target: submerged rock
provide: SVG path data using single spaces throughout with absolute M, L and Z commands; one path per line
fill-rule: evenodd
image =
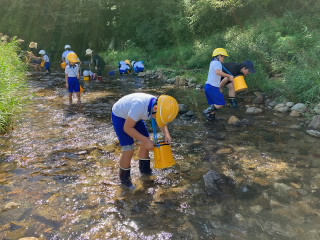
M 320 138 L 320 131 L 312 130 L 307 130 L 306 133 L 310 135 L 315 137 Z

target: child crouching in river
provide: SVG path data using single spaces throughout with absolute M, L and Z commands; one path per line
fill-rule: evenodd
M 78 56 L 74 53 L 72 52 L 67 55 L 67 58 L 69 62 L 65 69 L 66 88 L 68 89 L 69 93 L 69 103 L 72 104 L 73 91 L 74 93 L 75 91 L 77 99 L 77 103 L 81 103 L 80 94 L 80 80 L 79 82 L 80 76 L 80 71 L 79 60 Z

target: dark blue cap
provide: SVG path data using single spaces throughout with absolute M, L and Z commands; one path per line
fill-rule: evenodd
M 242 63 L 242 66 L 246 68 L 251 72 L 249 73 L 255 73 L 256 71 L 254 65 L 252 61 L 246 61 Z

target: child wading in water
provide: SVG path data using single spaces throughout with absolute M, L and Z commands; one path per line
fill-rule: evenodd
M 39 54 L 42 55 L 42 60 L 41 67 L 44 67 L 46 69 L 46 73 L 49 74 L 51 73 L 50 68 L 51 64 L 48 54 L 44 51 L 46 50 L 41 50 L 40 49 Z
M 231 81 L 233 81 L 233 76 L 229 74 L 224 73 L 222 70 L 222 65 L 225 57 L 229 56 L 227 52 L 224 48 L 216 48 L 213 52 L 212 56 L 212 60 L 209 67 L 209 71 L 208 76 L 205 87 L 205 92 L 209 106 L 209 107 L 202 112 L 208 121 L 215 121 L 215 114 L 217 110 L 225 105 L 224 95 L 220 92 L 220 83 L 221 77 L 227 77 Z
M 80 94 L 80 80 L 79 82 L 80 76 L 80 70 L 79 63 L 78 65 L 79 60 L 78 56 L 73 52 L 72 52 L 67 55 L 67 58 L 69 62 L 65 69 L 66 88 L 68 89 L 69 93 L 69 103 L 72 104 L 73 91 L 74 92 L 76 93 L 77 100 L 77 103 L 81 103 Z
M 134 139 L 140 141 L 139 158 L 139 169 L 141 174 L 146 175 L 152 175 L 152 170 L 150 164 L 149 151 L 154 149 L 154 144 L 149 135 L 145 120 L 155 118 L 157 124 L 164 135 L 164 139 L 166 143 L 171 144 L 171 137 L 168 129 L 167 124 L 175 119 L 179 111 L 179 107 L 177 101 L 173 97 L 166 95 L 162 95 L 158 98 L 152 95 L 143 93 L 132 93 L 121 98 L 113 105 L 112 112 L 112 119 L 113 125 L 122 149 L 122 155 L 120 159 L 120 170 L 119 175 L 121 183 L 125 186 L 131 189 L 135 188 L 131 180 L 131 162 L 134 152 Z

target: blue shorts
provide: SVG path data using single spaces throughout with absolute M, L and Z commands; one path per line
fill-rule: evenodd
M 121 146 L 125 146 L 134 144 L 134 139 L 130 136 L 124 131 L 124 126 L 126 119 L 125 119 L 118 117 L 112 113 L 112 119 L 113 125 Z M 136 130 L 143 135 L 147 137 L 149 137 L 149 132 L 148 132 L 146 124 L 144 120 L 140 120 L 136 123 L 135 128 Z
M 128 74 L 130 72 L 129 69 L 124 69 L 126 70 L 120 69 L 119 70 L 120 75 L 124 74 Z
M 137 73 L 142 72 L 144 71 L 144 67 L 134 67 L 134 71 Z
M 80 92 L 80 83 L 77 77 L 68 77 L 68 81 L 69 89 L 68 89 L 70 93 L 73 92 Z
M 44 69 L 50 70 L 51 62 L 46 62 L 44 66 L 46 68 Z
M 223 93 L 221 93 L 220 89 L 209 84 L 206 84 L 205 87 L 205 92 L 207 99 L 209 105 L 215 104 L 216 105 L 224 105 L 226 104 Z

